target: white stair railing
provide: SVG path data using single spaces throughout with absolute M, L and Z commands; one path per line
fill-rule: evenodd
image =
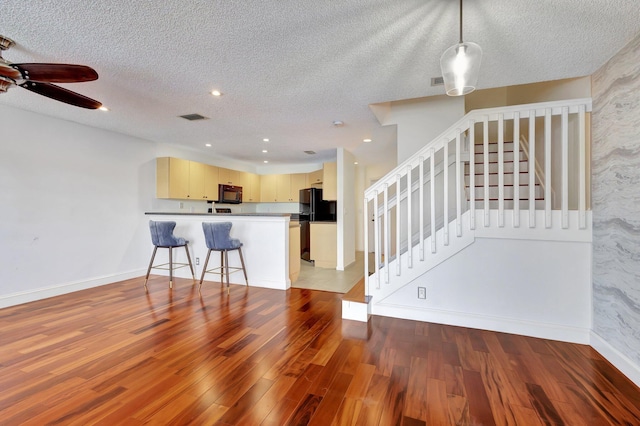
M 570 210 L 577 211 L 577 229 L 584 229 L 587 225 L 587 165 L 586 114 L 592 110 L 591 99 L 577 99 L 477 110 L 471 111 L 365 191 L 363 215 L 365 219 L 364 242 L 367 248 L 372 240 L 374 273 L 369 277 L 369 256 L 365 256 L 366 293 L 371 296 L 373 290 L 391 282 L 392 264 L 394 277 L 401 277 L 406 271 L 416 267 L 438 253 L 439 249 L 452 245 L 480 228 L 520 228 L 521 213 L 529 218 L 528 228 L 555 228 L 553 210 L 560 210 L 560 229 L 570 228 Z M 505 141 L 513 140 L 513 159 L 505 160 Z M 497 198 L 492 198 L 490 179 L 490 174 L 497 174 Z M 497 144 L 497 162 L 490 162 L 489 144 Z M 544 211 L 544 223 L 536 223 L 536 209 Z M 469 175 L 468 200 L 465 194 L 465 169 Z M 481 163 L 476 160 L 476 146 L 482 147 Z M 508 201 L 505 188 L 512 185 L 512 198 Z M 368 223 L 374 217 L 373 235 L 369 235 Z M 506 184 L 505 173 L 514 175 L 512 183 Z M 529 179 L 521 181 L 520 174 L 526 170 Z M 481 176 L 483 186 L 476 186 L 476 176 Z M 536 194 L 536 185 L 541 186 L 542 198 Z M 476 198 L 476 188 L 483 193 L 480 199 Z M 522 160 L 519 155 L 522 148 L 527 150 Z M 476 209 L 481 209 L 483 214 L 477 218 Z M 418 245 L 415 259 L 413 252 L 414 245 Z M 513 215 L 509 221 L 505 220 L 507 214 Z M 497 171 L 490 171 L 494 163 Z M 520 190 L 521 184 L 529 190 Z

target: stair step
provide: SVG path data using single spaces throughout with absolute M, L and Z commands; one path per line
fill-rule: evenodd
M 536 199 L 534 203 L 536 210 L 544 210 L 545 206 L 545 201 L 542 199 Z M 499 208 L 499 201 L 496 199 L 489 201 L 489 207 L 491 210 L 495 210 Z M 514 208 L 514 200 L 504 200 L 504 207 L 506 210 L 510 210 Z M 519 209 L 525 210 L 529 208 L 529 200 L 520 200 L 519 205 Z M 476 200 L 475 205 L 476 210 L 484 210 L 484 200 Z
M 498 152 L 498 143 L 496 142 L 490 142 L 492 143 L 488 143 L 488 151 L 491 152 Z M 514 149 L 513 150 L 514 145 L 512 141 L 508 141 L 510 142 L 504 142 L 503 145 L 503 149 L 506 151 L 513 151 Z M 474 152 L 477 153 L 482 153 L 484 149 L 484 145 L 480 143 L 476 143 L 474 147 Z
M 504 173 L 513 173 L 514 169 L 514 161 L 505 161 L 504 166 Z M 529 170 L 528 165 L 528 161 L 522 159 L 519 163 L 519 172 L 526 172 Z M 488 167 L 489 169 L 489 173 L 498 173 L 499 169 L 499 166 L 497 162 L 490 162 Z M 475 167 L 475 174 L 483 174 L 485 165 L 480 163 L 474 165 Z M 469 174 L 470 167 L 468 163 L 465 163 L 464 170 L 465 174 Z
M 529 188 L 528 184 L 519 186 L 519 200 L 529 200 Z M 499 186 L 490 186 L 488 189 L 489 200 L 498 200 L 499 194 Z M 514 186 L 504 186 L 504 199 L 508 199 L 510 200 L 514 199 Z M 485 189 L 484 187 L 475 187 L 475 196 L 476 200 L 484 200 Z M 544 195 L 542 188 L 539 184 L 535 185 L 534 195 L 535 199 L 542 199 Z M 467 199 L 469 199 L 469 188 L 466 189 L 467 195 Z
M 515 181 L 515 175 L 512 171 L 508 173 L 504 173 L 504 185 L 513 185 Z M 496 173 L 489 173 L 489 177 L 488 182 L 490 186 L 499 184 L 499 175 L 496 171 Z M 529 180 L 529 172 L 520 172 L 518 181 L 520 185 L 528 184 Z M 484 182 L 485 182 L 483 173 L 475 173 L 475 186 L 484 186 Z M 469 187 L 470 181 L 470 175 L 465 173 L 465 185 Z
M 491 152 L 487 154 L 489 163 L 498 162 L 499 158 L 499 154 L 496 152 Z M 483 163 L 485 161 L 483 153 L 476 153 L 474 156 L 474 160 L 476 164 Z M 514 161 L 514 155 L 513 151 L 504 151 L 504 161 Z M 520 161 L 527 160 L 523 152 L 519 152 L 517 156 Z

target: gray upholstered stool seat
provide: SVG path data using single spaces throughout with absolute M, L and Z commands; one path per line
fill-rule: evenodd
M 152 242 L 154 246 L 154 250 L 148 268 L 144 285 L 147 290 L 147 283 L 151 269 L 158 269 L 169 270 L 169 279 L 170 288 L 172 288 L 173 274 L 173 270 L 182 267 L 189 266 L 194 282 L 195 276 L 188 248 L 188 241 L 183 238 L 175 237 L 172 233 L 177 223 L 173 221 L 149 221 Z M 169 248 L 169 262 L 158 265 L 153 265 L 156 253 L 158 248 Z M 179 263 L 173 262 L 173 247 L 184 247 L 186 252 L 188 263 Z
M 202 225 L 208 250 L 199 285 L 200 289 L 206 273 L 213 273 L 219 270 L 220 276 L 220 282 L 223 283 L 223 274 L 226 273 L 227 290 L 229 294 L 229 277 L 230 271 L 235 272 L 239 270 L 243 271 L 246 284 L 248 287 L 248 281 L 242 253 L 242 243 L 237 239 L 230 237 L 230 231 L 232 226 L 232 222 L 227 222 L 211 223 L 203 222 Z M 228 256 L 228 252 L 234 250 L 238 251 L 242 267 L 229 267 Z M 212 251 L 220 251 L 220 266 L 207 270 L 210 255 Z

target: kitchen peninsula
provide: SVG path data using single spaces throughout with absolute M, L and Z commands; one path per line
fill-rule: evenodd
M 150 220 L 161 221 L 176 221 L 174 235 L 189 240 L 189 249 L 196 273 L 196 279 L 199 281 L 207 251 L 201 222 L 232 222 L 231 237 L 239 239 L 243 244 L 243 254 L 248 278 L 249 286 L 261 287 L 284 290 L 289 289 L 291 285 L 291 278 L 297 279 L 296 268 L 290 259 L 290 226 L 296 226 L 298 222 L 290 221 L 290 214 L 266 213 L 211 214 L 199 213 L 173 213 L 147 212 L 146 214 Z M 168 262 L 168 250 L 158 251 L 155 264 Z M 244 278 L 241 273 L 230 274 L 230 283 L 244 285 Z M 174 250 L 174 258 L 176 262 L 186 262 L 186 256 L 183 250 Z M 175 270 L 174 275 L 183 278 L 190 278 L 188 267 Z M 219 266 L 220 258 L 213 253 L 210 259 L 208 269 Z M 235 266 L 240 264 L 240 259 L 232 252 L 229 256 L 229 265 Z M 219 281 L 219 275 L 207 274 L 204 281 Z M 150 242 L 149 249 L 149 257 L 153 248 Z M 295 258 L 299 263 L 299 255 Z M 152 273 L 160 273 L 157 269 Z

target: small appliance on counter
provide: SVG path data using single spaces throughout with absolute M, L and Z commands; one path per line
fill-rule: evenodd
M 217 208 L 215 209 L 216 213 L 231 213 L 231 208 Z

